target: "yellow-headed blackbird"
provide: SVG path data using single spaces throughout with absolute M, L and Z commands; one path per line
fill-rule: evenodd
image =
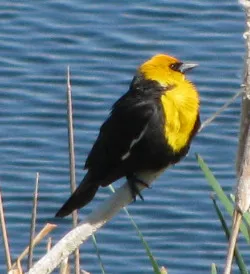
M 184 63 L 173 57 L 163 54 L 158 54 L 141 65 L 138 69 L 130 85 L 128 92 L 121 97 L 113 106 L 110 115 L 100 128 L 99 135 L 89 154 L 84 167 L 88 171 L 76 190 L 56 214 L 57 217 L 63 217 L 69 214 L 74 210 L 83 207 L 91 201 L 100 186 L 106 186 L 125 176 L 128 181 L 133 198 L 139 193 L 137 183 L 145 183 L 137 179 L 137 174 L 145 172 L 156 172 L 180 161 L 187 153 L 192 139 L 200 126 L 199 111 L 199 96 L 195 87 L 185 76 L 185 72 L 195 67 L 197 64 Z

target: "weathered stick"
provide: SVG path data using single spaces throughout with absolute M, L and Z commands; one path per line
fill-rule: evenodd
M 28 260 L 28 269 L 30 269 L 32 265 L 33 257 L 33 251 L 34 245 L 33 247 L 33 242 L 35 235 L 36 221 L 37 209 L 38 191 L 39 177 L 39 173 L 36 174 L 35 189 L 33 199 L 32 217 L 31 220 L 30 237 L 29 247 Z
M 250 204 L 250 5 L 249 1 L 241 1 L 239 2 L 244 6 L 246 13 L 246 31 L 244 37 L 246 40 L 246 51 L 245 66 L 244 85 L 243 83 L 244 93 L 242 99 L 241 118 L 240 129 L 239 144 L 236 167 L 237 175 L 237 185 L 235 199 L 235 206 L 232 224 L 232 230 L 228 248 L 226 263 L 225 267 L 224 274 L 229 274 L 231 273 L 233 257 L 242 216 L 249 208 Z
M 2 194 L 0 190 L 0 215 L 1 227 L 3 238 L 5 253 L 7 269 L 9 271 L 11 268 L 12 263 L 11 262 L 11 258 L 9 246 L 7 231 L 5 220 L 4 213 L 2 197 Z
M 60 274 L 68 274 L 69 272 L 69 268 L 70 268 L 69 266 L 68 257 L 64 259 L 60 265 Z
M 76 187 L 75 167 L 75 163 L 74 142 L 74 138 L 73 119 L 72 100 L 72 96 L 70 78 L 70 69 L 68 66 L 67 73 L 67 107 L 68 127 L 68 138 L 69 156 L 70 176 L 70 180 L 71 190 L 72 194 L 75 191 Z M 75 249 L 75 274 L 80 274 L 80 258 L 79 249 Z M 76 209 L 72 214 L 73 220 L 73 227 L 76 227 L 78 222 L 78 214 Z

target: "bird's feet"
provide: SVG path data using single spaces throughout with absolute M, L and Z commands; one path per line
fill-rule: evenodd
M 128 183 L 131 194 L 134 201 L 136 201 L 136 196 L 137 194 L 140 198 L 140 199 L 144 201 L 144 199 L 139 189 L 137 184 L 141 184 L 147 188 L 150 188 L 148 184 L 142 180 L 138 178 L 137 178 L 135 174 L 131 174 L 131 175 L 126 176 Z

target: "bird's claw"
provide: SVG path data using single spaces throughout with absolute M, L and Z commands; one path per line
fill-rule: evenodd
M 137 185 L 138 183 L 141 184 L 147 188 L 151 188 L 150 187 L 147 183 L 140 179 L 136 177 L 136 175 L 132 174 L 134 175 L 131 175 L 127 176 L 127 179 L 129 187 L 132 197 L 135 203 L 136 199 L 136 195 L 137 195 L 141 198 L 140 199 L 144 201 L 144 199 Z

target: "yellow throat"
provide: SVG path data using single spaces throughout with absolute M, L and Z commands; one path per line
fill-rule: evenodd
M 190 135 L 195 125 L 199 110 L 199 98 L 198 93 L 192 83 L 185 79 L 179 83 L 170 90 L 166 91 L 161 97 L 161 101 L 162 103 L 166 121 L 165 122 L 165 135 L 169 145 L 171 146 L 174 152 L 180 151 L 187 143 L 189 141 Z

